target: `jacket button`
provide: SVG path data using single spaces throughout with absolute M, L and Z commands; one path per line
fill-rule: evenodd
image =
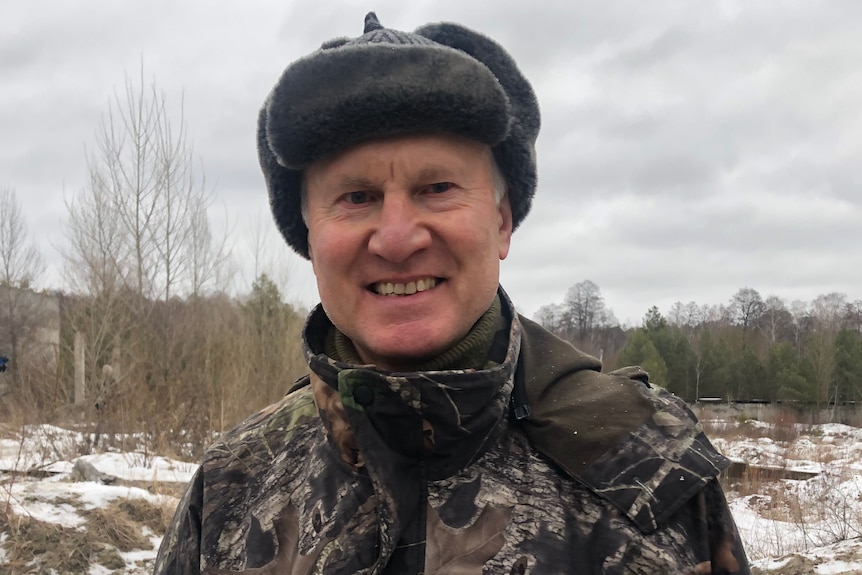
M 372 389 L 365 385 L 359 385 L 354 389 L 353 394 L 354 399 L 356 403 L 363 406 L 367 406 L 373 403 L 374 399 L 374 393 Z

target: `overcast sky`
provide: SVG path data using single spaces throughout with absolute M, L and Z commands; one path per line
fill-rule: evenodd
M 43 284 L 62 288 L 61 260 L 56 251 L 63 241 L 64 203 L 86 184 L 85 149 L 94 149 L 97 124 L 128 73 L 154 80 L 176 110 L 183 100 L 188 131 L 214 192 L 213 219 L 231 228 L 234 256 L 249 276 L 249 238 L 255 225 L 270 234 L 270 253 L 291 271 L 288 299 L 310 306 L 318 300 L 310 265 L 296 256 L 276 236 L 255 151 L 255 120 L 261 103 L 286 65 L 332 37 L 360 35 L 366 11 L 375 10 L 384 26 L 408 31 L 432 21 L 458 21 L 503 43 L 532 82 L 540 102 L 544 125 L 538 141 L 539 185 L 532 212 L 513 237 L 513 249 L 503 265 L 503 283 L 522 313 L 532 316 L 540 305 L 562 301 L 568 287 L 587 278 L 595 282 L 620 321 L 636 325 L 652 304 L 664 311 L 675 301 L 721 304 L 744 285 L 789 301 L 837 291 L 862 300 L 862 1 L 629 1 L 427 1 L 325 2 L 318 0 L 244 1 L 3 0 L 0 6 L 0 186 L 13 187 L 50 269 Z

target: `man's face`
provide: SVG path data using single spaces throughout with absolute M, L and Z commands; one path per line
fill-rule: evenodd
M 306 220 L 309 231 L 309 250 L 323 307 L 334 324 L 352 340 L 362 360 L 392 371 L 409 371 L 412 365 L 440 354 L 462 339 L 493 301 L 499 281 L 499 261 L 507 256 L 512 230 L 511 210 L 506 197 L 497 206 L 490 149 L 483 144 L 449 135 L 408 135 L 368 141 L 313 164 L 306 171 Z

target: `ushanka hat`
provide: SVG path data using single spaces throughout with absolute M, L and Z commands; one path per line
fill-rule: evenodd
M 365 140 L 391 135 L 413 133 L 451 133 L 489 145 L 505 180 L 516 228 L 529 211 L 536 184 L 535 141 L 541 124 L 537 101 L 530 85 L 508 53 L 490 38 L 454 23 L 429 24 L 409 33 L 383 28 L 373 11 L 366 16 L 364 34 L 354 39 L 340 38 L 325 43 L 320 49 L 288 66 L 267 98 L 258 118 L 258 151 L 276 223 L 291 248 L 308 259 L 307 229 L 301 217 L 301 194 L 303 170 L 317 160 Z

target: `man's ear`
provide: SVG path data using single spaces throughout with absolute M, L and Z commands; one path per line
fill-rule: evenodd
M 311 242 L 307 242 L 308 247 L 307 250 L 308 255 L 308 259 L 312 265 L 312 269 L 315 276 L 317 275 L 315 258 L 312 247 Z
M 508 193 L 502 197 L 499 203 L 498 210 L 500 217 L 499 232 L 499 259 L 503 260 L 507 257 L 510 247 L 510 243 L 513 230 L 513 221 L 511 205 L 509 201 Z

